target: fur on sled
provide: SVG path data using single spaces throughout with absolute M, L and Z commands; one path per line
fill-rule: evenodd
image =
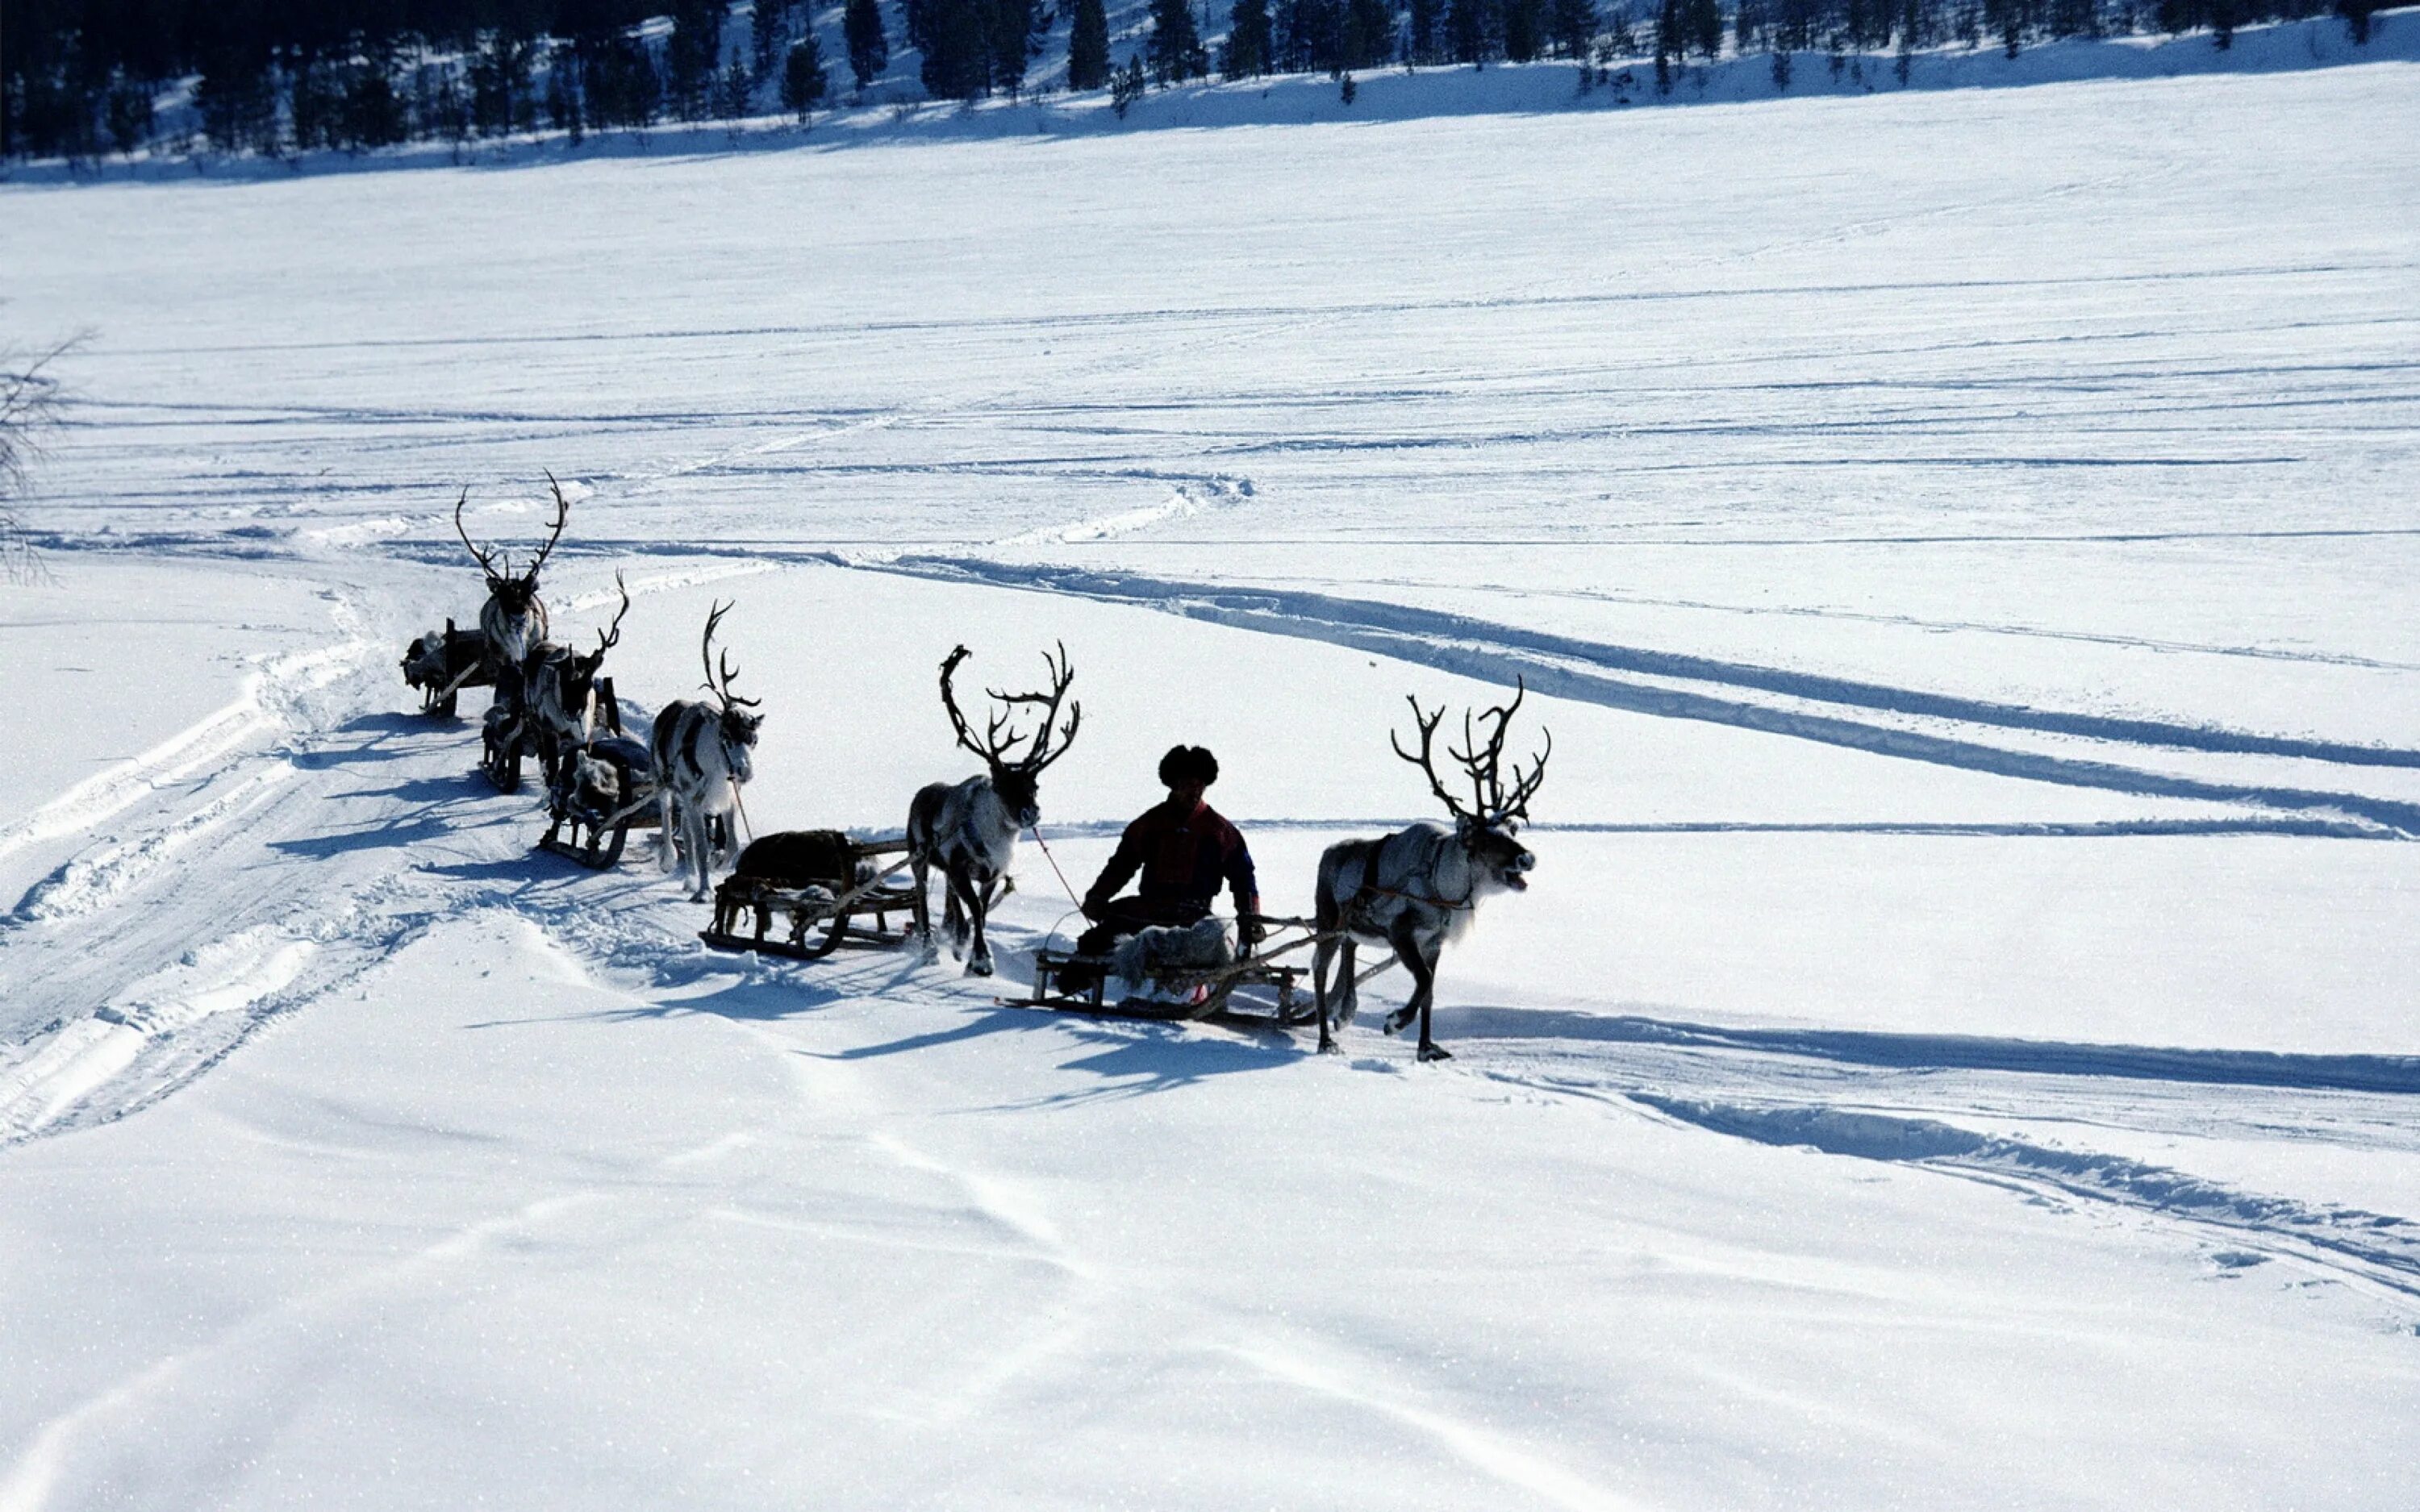
M 1112 954 L 1113 974 L 1130 983 L 1140 985 L 1165 975 L 1213 971 L 1229 964 L 1234 960 L 1224 920 L 1208 917 L 1189 926 L 1158 926 L 1146 928 L 1118 943 Z

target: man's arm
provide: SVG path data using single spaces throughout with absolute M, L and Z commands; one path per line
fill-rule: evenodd
M 1233 893 L 1239 918 L 1239 938 L 1248 945 L 1257 942 L 1261 933 L 1256 918 L 1261 912 L 1255 868 L 1247 844 L 1240 833 L 1230 825 L 1228 828 L 1227 855 L 1225 860 L 1225 876 Z
M 1138 835 L 1142 821 L 1138 820 L 1126 827 L 1117 848 L 1085 896 L 1081 909 L 1085 916 L 1097 921 L 1108 903 L 1114 899 L 1140 868 L 1143 848 Z

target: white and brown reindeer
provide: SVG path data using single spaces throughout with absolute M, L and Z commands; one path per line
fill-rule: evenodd
M 965 957 L 967 975 L 990 976 L 995 968 L 985 932 L 989 909 L 1011 863 L 1018 833 L 1039 824 L 1038 775 L 1066 751 L 1080 724 L 1080 702 L 1067 703 L 1064 724 L 1059 724 L 1059 710 L 1074 676 L 1063 643 L 1055 656 L 1044 654 L 1051 683 L 1047 690 L 1015 694 L 986 690 L 1001 708 L 990 717 L 985 736 L 978 741 L 955 702 L 952 678 L 970 651 L 961 644 L 940 664 L 940 691 L 959 744 L 985 761 L 986 772 L 956 783 L 934 783 L 919 791 L 912 802 L 906 830 L 914 879 L 915 933 L 927 952 L 935 949 L 928 894 L 929 869 L 939 867 L 947 892 L 945 920 L 954 952 Z M 1028 735 L 1016 729 L 1016 710 L 1026 703 L 1041 708 L 1040 720 Z
M 671 702 L 656 717 L 649 750 L 659 807 L 662 866 L 668 872 L 683 861 L 693 864 L 696 878 L 691 902 L 706 901 L 711 869 L 732 850 L 733 812 L 739 803 L 739 790 L 750 779 L 762 716 L 750 712 L 761 702 L 732 692 L 736 671 L 726 651 L 718 661 L 713 643 L 718 625 L 733 605 L 713 606 L 706 625 L 702 648 L 706 674 L 706 689 L 715 702 L 683 700 Z
M 610 626 L 598 632 L 598 644 L 593 653 L 583 654 L 568 646 L 543 641 L 534 648 L 524 665 L 523 687 L 535 740 L 550 790 L 562 780 L 570 756 L 586 746 L 601 725 L 618 731 L 618 713 L 603 703 L 599 676 L 606 655 L 618 643 L 620 625 L 631 604 L 621 575 L 614 577 L 621 602 Z
M 1466 710 L 1464 747 L 1447 750 L 1469 780 L 1473 799 L 1466 809 L 1439 777 L 1434 763 L 1434 740 L 1445 708 L 1424 714 L 1416 697 L 1410 700 L 1419 732 L 1419 751 L 1406 751 L 1391 731 L 1390 744 L 1399 757 L 1420 767 L 1455 823 L 1451 831 L 1424 822 L 1379 839 L 1348 841 L 1327 848 L 1318 865 L 1314 928 L 1324 937 L 1314 950 L 1313 973 L 1322 1053 L 1335 1050 L 1334 1027 L 1350 1022 L 1358 1005 L 1354 956 L 1359 940 L 1390 947 L 1414 981 L 1412 995 L 1384 1025 L 1392 1035 L 1418 1017 L 1421 1061 L 1450 1057 L 1433 1040 L 1431 1023 L 1436 967 L 1442 946 L 1467 928 L 1481 901 L 1495 892 L 1525 890 L 1535 856 L 1513 837 L 1540 783 L 1552 748 L 1551 735 L 1526 774 L 1516 764 L 1509 789 L 1501 779 L 1502 749 L 1509 726 L 1527 691 L 1517 683 L 1514 700 L 1475 717 Z M 1342 971 L 1333 1012 L 1328 984 L 1331 964 L 1341 955 Z

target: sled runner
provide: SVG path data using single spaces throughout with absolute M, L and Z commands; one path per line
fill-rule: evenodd
M 644 743 L 619 733 L 600 736 L 566 757 L 549 795 L 549 826 L 538 846 L 596 871 L 615 866 L 624 852 L 630 828 L 659 829 L 660 819 L 648 749 Z
M 759 838 L 741 852 L 733 873 L 716 888 L 713 922 L 699 937 L 713 949 L 754 952 L 801 960 L 819 960 L 844 945 L 888 947 L 906 942 L 909 930 L 891 928 L 892 914 L 912 915 L 914 888 L 899 875 L 907 870 L 906 840 L 861 841 L 835 829 L 779 833 Z M 787 918 L 787 933 L 769 933 L 776 914 Z M 743 916 L 752 916 L 752 932 L 742 934 L 737 929 Z

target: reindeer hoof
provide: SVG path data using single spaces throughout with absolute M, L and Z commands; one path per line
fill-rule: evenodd
M 1452 1058 L 1451 1053 L 1432 1042 L 1422 1042 L 1418 1048 L 1418 1058 L 1423 1062 Z
M 1321 1055 L 1333 1055 L 1341 1053 L 1341 1045 L 1332 1040 L 1321 1041 L 1317 1047 L 1317 1053 Z
M 1391 1036 L 1398 1033 L 1411 1022 L 1415 1016 L 1413 1011 L 1406 1010 L 1400 1010 L 1389 1014 L 1383 1024 L 1383 1033 Z
M 970 976 L 989 977 L 994 974 L 993 964 L 987 959 L 978 959 L 968 962 L 965 968 L 965 974 Z

